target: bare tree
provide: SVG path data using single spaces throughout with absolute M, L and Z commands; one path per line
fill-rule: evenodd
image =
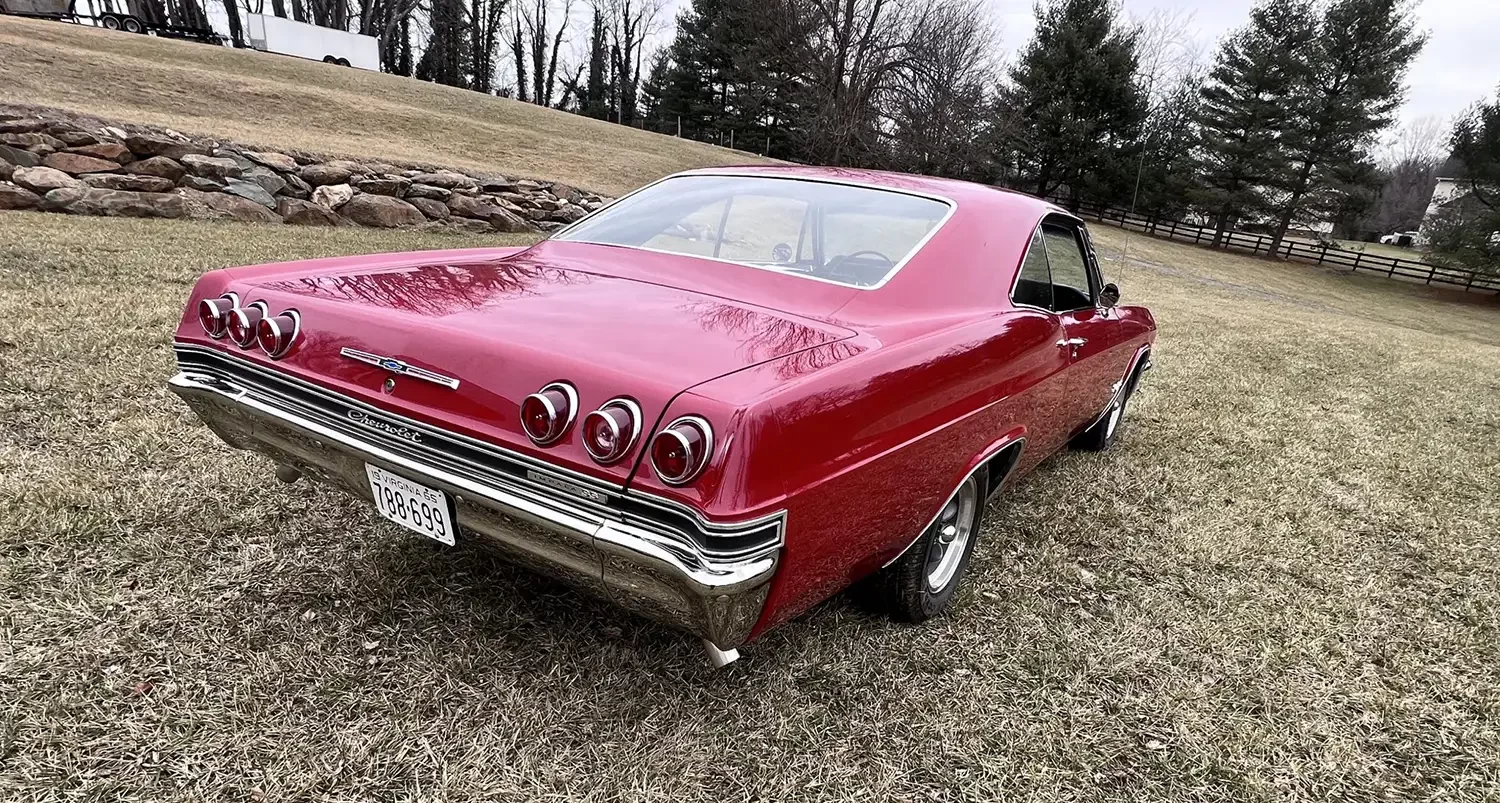
M 996 32 L 986 21 L 983 0 L 936 0 L 911 36 L 911 55 L 905 78 L 892 89 L 889 109 L 892 155 L 897 167 L 911 171 L 953 177 L 969 177 L 982 167 L 988 111 L 985 92 L 997 78 L 995 55 Z
M 614 77 L 613 96 L 615 121 L 631 126 L 637 117 L 638 88 L 640 83 L 647 39 L 660 30 L 664 0 L 595 0 L 594 8 L 604 21 L 609 33 L 610 45 L 610 70 Z
M 561 0 L 560 8 L 554 0 L 517 0 L 512 7 L 512 26 L 510 46 L 517 76 L 517 99 L 545 106 L 552 106 L 557 84 L 558 59 L 572 13 L 573 0 Z M 528 74 L 530 78 L 530 87 L 526 86 Z

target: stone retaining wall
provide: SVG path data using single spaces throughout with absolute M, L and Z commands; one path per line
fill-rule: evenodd
M 571 223 L 609 199 L 564 185 L 476 172 L 333 158 L 295 151 L 258 151 L 161 129 L 120 125 L 56 111 L 0 107 L 0 209 L 28 209 L 86 215 L 231 220 L 302 225 L 422 226 L 479 232 L 549 231 Z

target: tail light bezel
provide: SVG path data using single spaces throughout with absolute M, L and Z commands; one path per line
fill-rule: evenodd
M 677 487 L 689 484 L 698 478 L 713 461 L 715 444 L 712 425 L 700 415 L 685 415 L 679 417 L 664 427 L 653 437 L 648 456 L 653 469 L 659 479 L 667 485 Z M 665 437 L 676 438 L 689 455 L 689 469 L 681 475 L 669 476 L 656 461 L 655 446 L 657 441 Z M 701 455 L 695 464 L 692 459 L 693 450 L 691 445 L 677 430 L 678 426 L 691 426 L 699 432 L 702 442 Z
M 522 430 L 533 443 L 539 446 L 548 446 L 556 443 L 564 437 L 578 418 L 579 400 L 577 390 L 570 384 L 563 381 L 556 381 L 548 384 L 523 399 L 519 412 L 520 421 Z M 539 437 L 528 428 L 525 412 L 526 403 L 534 399 L 548 406 L 555 429 L 550 435 Z M 557 424 L 558 414 L 554 404 L 546 395 L 551 391 L 558 391 L 567 398 L 567 408 L 565 420 Z
M 300 313 L 294 309 L 288 309 L 274 316 L 263 317 L 257 328 L 257 343 L 265 354 L 273 360 L 279 359 L 287 354 L 296 343 L 300 332 Z M 272 328 L 276 345 L 274 349 L 267 347 L 263 331 L 268 326 Z M 289 317 L 292 322 L 292 330 L 289 334 L 280 332 L 281 324 L 277 320 L 283 317 Z
M 227 323 L 224 330 L 230 341 L 234 343 L 242 349 L 251 349 L 257 346 L 259 338 L 259 325 L 261 320 L 269 317 L 269 308 L 265 301 L 258 300 L 242 307 L 238 306 L 230 311 L 227 316 Z M 249 335 L 246 339 L 242 340 L 234 336 L 235 323 L 237 319 L 243 319 L 245 323 L 245 330 Z M 256 312 L 255 319 L 251 320 L 251 310 Z
M 228 334 L 228 316 L 239 308 L 240 299 L 237 293 L 229 291 L 216 298 L 210 299 L 206 298 L 201 300 L 198 306 L 198 322 L 208 336 L 213 339 L 222 339 Z M 205 322 L 205 313 L 211 310 L 213 319 L 219 325 L 214 329 L 209 329 Z M 227 303 L 229 309 L 221 309 L 221 305 Z
M 643 416 L 639 404 L 627 397 L 617 397 L 611 399 L 584 417 L 581 436 L 585 449 L 596 462 L 602 465 L 611 465 L 618 462 L 631 453 L 641 437 L 643 424 Z M 589 435 L 589 421 L 598 416 L 609 422 L 610 426 L 616 430 L 616 442 L 621 443 L 618 425 L 606 412 L 613 409 L 623 410 L 629 418 L 630 424 L 629 437 L 612 452 L 604 454 L 597 452 Z

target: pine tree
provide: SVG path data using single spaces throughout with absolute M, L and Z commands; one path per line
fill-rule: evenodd
M 1307 51 L 1307 67 L 1290 108 L 1292 114 L 1282 133 L 1282 144 L 1292 159 L 1292 170 L 1280 183 L 1271 253 L 1275 254 L 1292 223 L 1309 210 L 1324 220 L 1340 201 L 1333 190 L 1351 175 L 1372 175 L 1355 167 L 1366 158 L 1376 135 L 1389 126 L 1403 99 L 1403 80 L 1408 67 L 1425 45 L 1425 35 L 1417 32 L 1406 0 L 1333 0 L 1325 9 L 1314 41 Z
M 1137 82 L 1137 37 L 1134 29 L 1121 25 L 1112 0 L 1054 0 L 1038 7 L 1038 27 L 1010 74 L 1011 84 L 1005 91 L 1005 100 L 1026 125 L 1014 145 L 1036 195 L 1047 196 L 1065 186 L 1077 199 L 1087 181 L 1101 189 L 1108 185 L 1117 193 L 1131 143 L 1135 143 L 1146 114 L 1146 97 Z M 1119 200 L 1104 196 L 1103 201 Z
M 1214 67 L 1201 94 L 1201 106 L 1197 120 L 1201 135 L 1196 162 L 1197 186 L 1192 195 L 1195 205 L 1207 212 L 1217 228 L 1213 246 L 1221 245 L 1223 235 L 1243 218 L 1264 212 L 1267 208 L 1266 187 L 1287 171 L 1287 158 L 1278 140 L 1289 119 L 1290 97 L 1302 81 L 1305 68 L 1303 53 L 1315 37 L 1315 18 L 1310 0 L 1263 0 L 1252 9 L 1250 22 L 1221 43 Z

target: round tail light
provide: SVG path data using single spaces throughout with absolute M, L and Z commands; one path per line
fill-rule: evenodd
M 238 308 L 238 297 L 232 293 L 228 293 L 218 298 L 202 300 L 198 307 L 198 320 L 207 335 L 213 338 L 218 339 L 224 337 L 227 331 L 229 314 Z
M 567 383 L 557 382 L 546 386 L 540 391 L 525 398 L 520 407 L 521 427 L 536 445 L 546 445 L 556 442 L 566 432 L 573 422 L 578 406 L 576 391 Z
M 584 420 L 583 438 L 585 447 L 597 463 L 608 464 L 618 461 L 628 453 L 639 436 L 641 428 L 641 412 L 639 406 L 629 399 L 617 398 L 608 402 L 599 409 L 588 414 Z
M 653 467 L 662 481 L 670 485 L 683 485 L 695 479 L 709 463 L 713 452 L 713 437 L 711 427 L 706 420 L 696 416 L 685 416 L 674 421 L 656 435 L 652 442 L 650 455 Z
M 287 311 L 273 317 L 264 318 L 259 322 L 257 339 L 262 350 L 273 359 L 279 358 L 287 353 L 295 342 L 300 331 L 300 316 L 294 311 Z
M 250 348 L 255 346 L 258 335 L 259 325 L 267 312 L 265 302 L 257 301 L 246 307 L 234 309 L 228 314 L 227 331 L 229 338 L 241 348 Z

